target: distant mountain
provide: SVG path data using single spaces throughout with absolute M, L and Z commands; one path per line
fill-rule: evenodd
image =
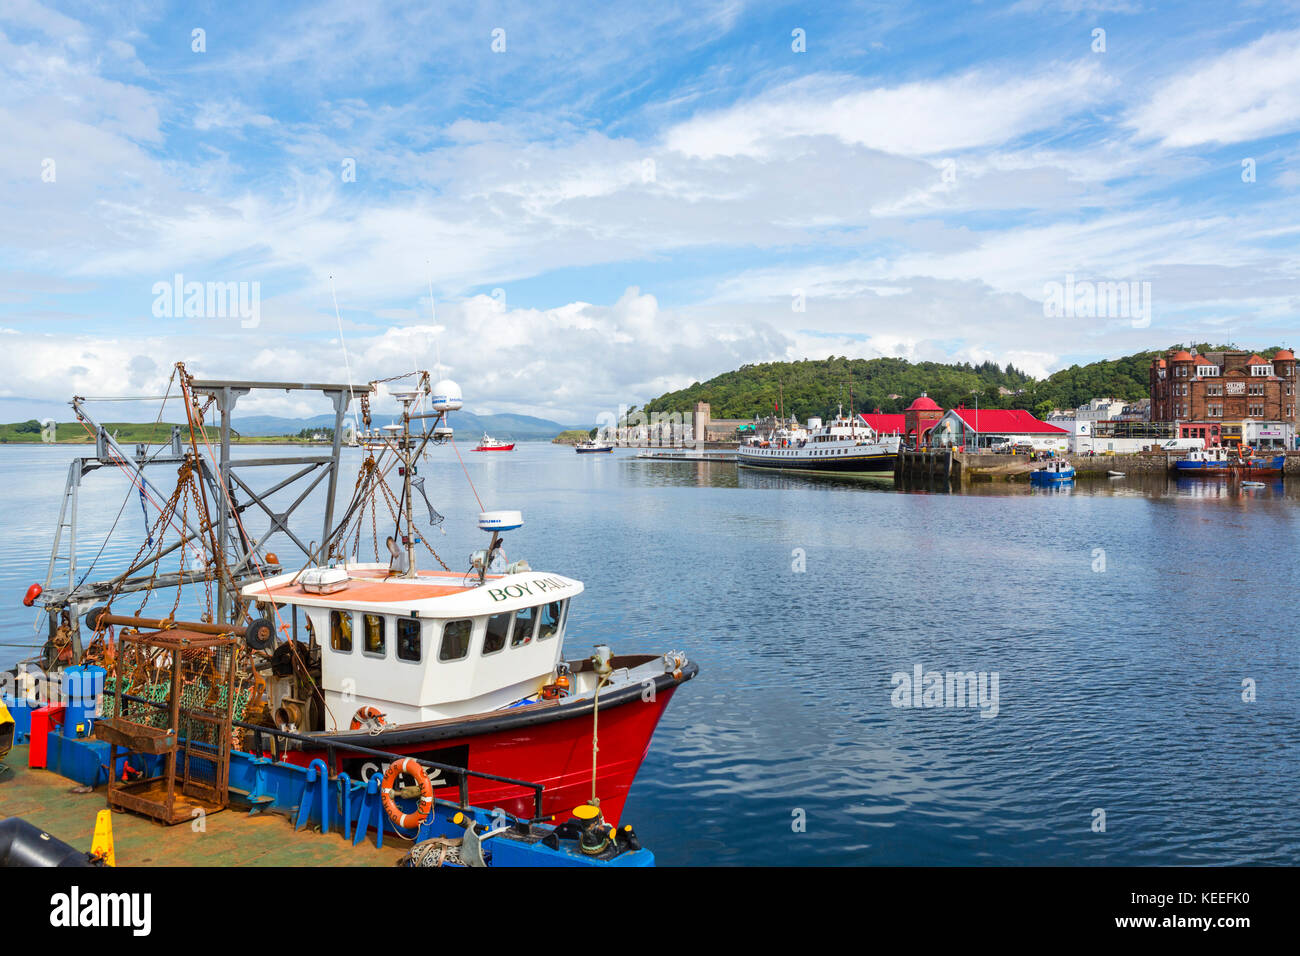
M 462 410 L 451 414 L 450 421 L 458 436 L 477 439 L 485 432 L 494 437 L 519 441 L 538 440 L 549 440 L 561 432 L 575 427 L 536 417 L 510 414 L 476 415 L 470 412 Z M 333 414 L 323 414 L 307 418 L 289 418 L 273 416 L 256 416 L 236 417 L 232 424 L 237 432 L 245 436 L 295 435 L 303 429 L 332 427 L 335 420 Z M 396 417 L 377 413 L 372 416 L 373 424 L 380 426 L 396 421 Z

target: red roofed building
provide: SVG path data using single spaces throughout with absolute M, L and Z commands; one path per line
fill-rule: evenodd
M 859 418 L 865 422 L 878 433 L 884 435 L 905 434 L 905 415 L 901 413 L 882 413 L 877 409 L 874 413 L 860 413 Z
M 943 417 L 943 409 L 923 392 L 904 412 L 904 424 L 903 433 L 907 442 L 914 447 L 929 444 L 932 427 Z
M 1281 430 L 1293 433 L 1297 420 L 1297 373 L 1294 353 L 1285 348 L 1270 358 L 1243 351 L 1214 351 L 1194 355 L 1186 350 L 1175 350 L 1153 362 L 1150 369 L 1151 421 L 1179 422 L 1179 437 L 1205 438 L 1207 445 L 1234 444 L 1255 440 L 1247 433 L 1258 423 L 1276 423 Z
M 1038 419 L 1028 411 L 1020 409 L 969 409 L 961 407 L 947 411 L 931 429 L 929 445 L 986 447 L 998 439 L 1031 444 L 1037 449 L 1068 451 L 1070 435 L 1069 431 Z

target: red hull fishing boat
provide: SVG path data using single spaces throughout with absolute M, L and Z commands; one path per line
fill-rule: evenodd
M 364 441 L 371 451 L 329 565 L 263 579 L 243 587 L 242 596 L 268 618 L 293 619 L 298 638 L 281 644 L 272 657 L 266 683 L 276 724 L 310 738 L 289 760 L 333 759 L 334 770 L 364 777 L 386 769 L 330 745 L 343 742 L 543 785 L 543 814 L 566 812 L 576 804 L 597 799 L 606 820 L 617 821 L 661 715 L 677 687 L 698 672 L 683 653 L 614 656 L 607 645 L 596 645 L 591 657 L 565 660 L 563 653 L 572 602 L 584 590 L 581 582 L 506 559 L 503 535 L 523 527 L 518 511 L 481 512 L 477 526 L 491 537 L 463 572 L 416 569 L 416 544 L 426 543 L 414 523 L 414 493 L 424 494 L 415 464 L 432 440 L 449 434 L 446 415 L 461 406 L 460 389 L 446 380 L 429 389 L 394 394 L 403 405 L 401 430 L 369 433 Z M 377 494 L 397 502 L 398 533 L 388 538 L 389 563 L 350 561 L 346 542 L 360 539 L 348 523 L 367 510 L 357 504 Z M 534 791 L 473 776 L 467 782 L 471 803 L 530 813 Z M 428 781 L 435 797 L 462 783 L 451 769 Z M 383 494 L 383 475 L 395 469 L 403 479 L 401 489 Z M 433 417 L 433 429 L 413 434 L 411 423 Z M 443 520 L 429 505 L 430 521 Z M 429 397 L 431 413 L 418 408 Z
M 495 439 L 485 433 L 479 443 L 473 450 L 477 452 L 500 451 L 511 451 L 515 448 L 515 443 Z
M 112 626 L 174 629 L 183 587 L 200 587 L 208 594 L 201 627 L 239 636 L 248 653 L 241 653 L 232 696 L 237 749 L 305 766 L 317 760 L 353 780 L 380 777 L 390 820 L 409 827 L 402 805 L 448 797 L 530 818 L 571 812 L 578 804 L 592 804 L 609 823 L 616 823 L 661 716 L 678 687 L 699 671 L 680 651 L 615 655 L 604 642 L 572 658 L 564 655 L 573 605 L 584 590 L 582 582 L 506 558 L 504 537 L 524 527 L 518 511 L 481 511 L 476 527 L 488 537 L 457 572 L 438 556 L 416 523 L 417 500 L 430 528 L 445 521 L 431 505 L 418 467 L 433 448 L 453 441 L 448 415 L 463 405 L 458 386 L 419 371 L 417 388 L 389 392 L 402 405 L 401 422 L 372 429 L 369 400 L 376 387 L 194 380 L 178 365 L 181 396 L 189 418 L 189 442 L 174 428 L 169 456 L 127 453 L 98 425 L 95 457 L 74 462 L 69 489 L 87 466 L 115 463 L 159 511 L 129 572 L 106 581 L 54 587 L 53 575 L 28 591 L 27 606 L 42 598 L 50 635 L 36 664 L 41 671 L 73 663 L 107 663 L 116 654 Z M 329 483 L 322 543 L 306 545 L 281 512 L 248 491 L 272 519 L 269 531 L 251 533 L 226 476 L 231 395 L 260 387 L 318 389 L 334 398 L 337 426 L 332 466 L 337 469 L 343 418 L 354 391 L 360 395 L 364 457 L 349 506 L 339 521 L 333 519 L 334 484 Z M 163 588 L 160 561 L 178 554 L 181 569 L 165 578 L 177 590 L 171 616 L 157 620 L 113 614 L 110 606 L 126 592 Z M 140 658 L 122 672 L 127 699 L 147 706 L 156 680 L 153 661 Z M 291 574 L 264 545 L 277 530 L 300 544 L 307 562 Z M 168 500 L 144 476 L 144 465 L 158 461 L 180 466 L 177 487 Z M 220 399 L 223 425 L 217 449 L 204 432 L 202 394 Z M 418 569 L 417 548 L 440 567 Z M 298 460 L 270 459 L 249 464 L 295 466 Z M 430 766 L 376 755 L 416 756 Z M 363 541 L 374 543 L 374 558 L 360 554 Z M 83 643 L 79 618 L 94 633 Z M 393 522 L 379 527 L 385 509 Z

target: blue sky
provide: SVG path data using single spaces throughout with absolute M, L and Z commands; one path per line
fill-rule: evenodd
M 1296 2 L 1155 4 L 1080 0 L 1021 0 L 1015 3 L 695 4 L 407 4 L 57 3 L 5 0 L 0 26 L 0 343 L 0 421 L 65 412 L 68 396 L 158 392 L 178 359 L 207 377 L 342 379 L 343 365 L 329 281 L 332 275 L 356 377 L 377 379 L 442 359 L 475 408 L 581 421 L 749 362 L 840 355 L 1010 362 L 1034 372 L 1185 340 L 1292 343 L 1300 306 L 1300 6 Z M 1150 283 L 1150 319 L 1046 316 L 1045 285 L 1074 281 Z M 155 284 L 183 281 L 257 286 L 256 322 L 220 314 L 157 315 Z M 320 410 L 274 396 L 244 410 L 293 415 Z

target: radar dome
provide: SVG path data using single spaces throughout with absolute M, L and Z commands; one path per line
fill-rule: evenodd
M 522 527 L 523 523 L 521 512 L 514 510 L 503 510 L 480 513 L 478 521 L 480 530 L 493 532 L 511 531 Z
M 453 380 L 443 379 L 436 383 L 431 393 L 431 407 L 438 411 L 448 411 L 460 409 L 464 403 L 460 387 Z

